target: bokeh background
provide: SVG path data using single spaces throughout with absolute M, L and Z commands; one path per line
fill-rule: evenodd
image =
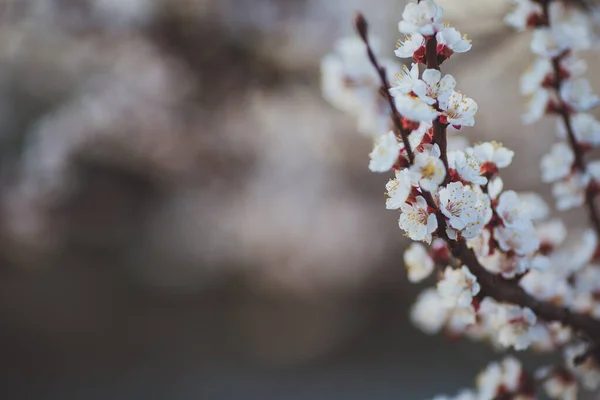
M 472 385 L 473 375 L 498 355 L 485 345 L 423 335 L 408 322 L 409 308 L 420 288 L 407 284 L 401 254 L 407 243 L 397 226 L 395 213 L 384 210 L 384 176 L 370 173 L 367 168 L 371 140 L 357 133 L 355 122 L 324 102 L 319 91 L 319 62 L 337 39 L 352 33 L 351 21 L 355 10 L 362 10 L 392 55 L 404 2 L 393 0 L 0 0 L 0 394 L 4 399 L 365 399 L 420 399 Z M 460 88 L 480 104 L 476 127 L 462 131 L 470 140 L 499 140 L 517 152 L 514 163 L 504 174 L 507 187 L 549 193 L 540 180 L 537 160 L 556 141 L 550 120 L 525 128 L 519 123 L 523 102 L 518 93 L 518 76 L 531 59 L 527 36 L 513 33 L 501 23 L 509 2 L 490 0 L 440 0 L 449 21 L 473 40 L 473 51 L 450 59 L 443 69 L 456 75 Z M 586 221 L 578 210 L 565 216 L 573 228 Z M 535 364 L 544 361 L 535 355 L 527 361 Z

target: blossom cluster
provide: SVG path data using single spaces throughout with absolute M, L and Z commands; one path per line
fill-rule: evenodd
M 438 284 L 421 292 L 411 311 L 412 322 L 427 334 L 443 332 L 452 337 L 462 336 L 491 343 L 496 349 L 551 351 L 564 350 L 567 360 L 566 367 L 552 367 L 534 375 L 526 375 L 515 358 L 507 358 L 500 364 L 492 364 L 479 378 L 476 390 L 464 390 L 455 399 L 492 399 L 504 395 L 522 399 L 535 398 L 535 383 L 539 380 L 550 398 L 577 398 L 577 379 L 588 389 L 600 386 L 600 372 L 591 356 L 584 364 L 572 361 L 586 349 L 575 346 L 578 332 L 559 318 L 536 315 L 535 306 L 541 301 L 556 308 L 558 316 L 566 308 L 581 315 L 600 318 L 600 266 L 594 264 L 598 257 L 598 236 L 593 230 L 587 230 L 573 240 L 567 240 L 566 226 L 559 219 L 549 219 L 550 207 L 536 193 L 505 190 L 499 172 L 511 164 L 515 153 L 496 141 L 462 145 L 449 142 L 448 129 L 474 126 L 478 103 L 459 91 L 455 77 L 441 72 L 440 65 L 455 53 L 465 53 L 471 49 L 471 42 L 457 30 L 442 21 L 445 12 L 432 0 L 423 0 L 406 5 L 398 30 L 406 36 L 395 51 L 396 57 L 413 60 L 388 81 L 378 82 L 393 122 L 376 136 L 368 168 L 374 172 L 395 174 L 386 185 L 386 209 L 399 211 L 398 225 L 405 235 L 414 241 L 405 252 L 404 261 L 409 281 L 416 283 L 435 277 Z M 524 122 L 532 122 L 547 113 L 559 115 L 559 137 L 574 137 L 575 148 L 560 142 L 541 160 L 544 180 L 553 182 L 559 208 L 567 208 L 583 203 L 594 186 L 595 173 L 600 179 L 600 163 L 586 166 L 580 162 L 581 152 L 600 142 L 600 124 L 587 112 L 598 100 L 591 92 L 588 83 L 578 76 L 585 68 L 583 62 L 575 58 L 574 51 L 589 46 L 582 37 L 588 27 L 580 13 L 569 10 L 557 1 L 518 0 L 515 9 L 505 20 L 518 29 L 535 26 L 531 49 L 540 57 L 521 81 L 521 90 L 532 97 Z M 497 282 L 528 301 L 509 301 L 493 287 Z M 373 80 L 383 69 L 373 60 Z M 359 32 L 368 49 L 367 33 L 359 27 Z
M 589 111 L 600 102 L 600 98 L 592 91 L 589 81 L 582 76 L 587 70 L 586 62 L 578 57 L 578 52 L 590 48 L 592 42 L 593 30 L 589 19 L 584 12 L 567 3 L 558 0 L 541 2 L 533 0 L 518 0 L 515 9 L 505 18 L 508 24 L 518 30 L 532 29 L 531 50 L 537 58 L 523 74 L 520 81 L 520 93 L 528 98 L 527 111 L 522 118 L 525 123 L 533 123 L 545 115 L 555 116 L 557 136 L 561 141 L 553 145 L 549 153 L 541 159 L 542 181 L 553 184 L 553 191 L 558 209 L 568 209 L 580 206 L 586 201 L 586 193 L 590 191 L 595 192 L 597 183 L 600 179 L 600 162 L 593 162 L 586 166 L 582 158 L 584 153 L 600 145 L 600 123 Z
M 375 136 L 390 129 L 389 108 L 386 102 L 381 96 L 379 92 L 380 85 L 377 73 L 373 68 L 365 54 L 364 43 L 357 37 L 346 37 L 337 43 L 333 52 L 325 56 L 321 62 L 321 88 L 324 98 L 340 110 L 356 118 L 359 131 L 364 134 Z M 383 58 L 382 63 L 390 73 L 395 73 L 401 69 L 393 60 Z M 372 45 L 375 52 L 379 55 L 379 40 L 374 40 Z

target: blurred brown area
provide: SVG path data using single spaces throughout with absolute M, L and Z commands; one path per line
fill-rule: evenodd
M 0 277 L 1 392 L 5 398 L 84 399 L 124 398 L 214 399 L 255 398 L 275 399 L 386 398 L 423 398 L 471 384 L 473 373 L 483 367 L 492 352 L 482 345 L 426 337 L 411 327 L 406 314 L 418 288 L 407 285 L 400 256 L 406 243 L 391 213 L 383 207 L 384 176 L 370 174 L 366 167 L 371 142 L 355 132 L 354 122 L 331 108 L 319 95 L 318 62 L 338 38 L 352 32 L 349 22 L 355 10 L 363 10 L 378 33 L 392 49 L 403 4 L 390 0 L 212 0 L 1 0 L 0 5 Z M 551 122 L 523 128 L 519 119 L 522 103 L 517 90 L 518 75 L 530 59 L 525 35 L 517 36 L 502 25 L 505 4 L 489 0 L 473 2 L 442 0 L 449 20 L 472 38 L 475 50 L 450 61 L 445 68 L 457 77 L 460 88 L 478 101 L 481 110 L 475 128 L 463 132 L 471 141 L 498 139 L 517 151 L 515 162 L 505 174 L 507 187 L 549 192 L 539 181 L 538 159 L 555 141 Z M 581 215 L 575 211 L 568 220 L 574 227 L 582 223 Z

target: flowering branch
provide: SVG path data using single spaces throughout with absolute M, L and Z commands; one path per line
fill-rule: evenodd
M 403 127 L 401 117 L 397 109 L 389 90 L 390 85 L 387 76 L 386 69 L 378 62 L 368 38 L 368 24 L 362 13 L 357 13 L 355 19 L 355 27 L 366 47 L 369 60 L 375 68 L 381 81 L 381 92 L 388 102 L 391 112 L 391 118 L 397 134 L 399 134 L 404 144 L 409 161 L 412 163 L 414 159 L 414 154 L 409 143 L 409 137 L 410 131 Z
M 553 107 L 553 111 L 559 115 L 563 122 L 570 147 L 574 154 L 573 167 L 581 173 L 586 173 L 587 167 L 584 156 L 584 148 L 578 143 L 571 119 L 571 111 L 569 107 L 565 102 L 561 100 Z M 592 185 L 588 185 L 585 191 L 585 204 L 593 227 L 598 237 L 600 237 L 600 216 L 595 203 L 596 190 Z M 554 80 L 553 85 L 556 94 L 560 99 L 560 92 L 564 85 L 564 70 L 561 66 L 560 62 L 567 54 L 569 50 L 566 51 L 551 58 L 552 71 Z M 551 27 L 550 5 L 552 0 L 538 0 L 542 8 L 542 18 L 539 19 L 539 26 Z
M 537 300 L 512 281 L 491 273 L 481 266 L 473 250 L 468 247 L 464 239 L 453 240 L 449 238 L 446 232 L 447 227 L 444 215 L 437 206 L 431 193 L 427 191 L 421 191 L 423 196 L 429 208 L 433 210 L 438 226 L 437 232 L 442 239 L 446 241 L 454 257 L 462 264 L 466 265 L 472 274 L 476 277 L 481 289 L 480 293 L 482 297 L 488 296 L 497 301 L 509 303 L 529 308 L 540 318 L 549 322 L 558 321 L 583 333 L 591 340 L 598 340 L 600 336 L 600 321 L 596 320 L 585 314 L 574 313 L 565 308 L 559 307 L 551 303 Z M 369 44 L 367 32 L 368 25 L 366 20 L 362 14 L 358 14 L 355 21 L 356 28 L 365 44 L 372 64 L 379 74 L 385 98 L 394 99 L 389 92 L 389 85 L 386 78 L 385 69 L 381 67 Z M 397 111 L 393 101 L 391 99 L 392 117 L 395 121 L 401 121 L 402 117 Z M 407 150 L 408 136 L 405 129 L 399 129 L 401 134 Z M 427 43 L 430 48 L 437 44 L 435 39 L 430 39 Z M 439 69 L 438 61 L 430 63 L 428 58 L 427 64 Z M 442 126 L 439 119 L 433 122 L 434 130 L 436 126 Z M 414 156 L 408 159 L 409 166 L 414 165 Z M 445 129 L 442 136 L 445 142 Z M 430 47 L 429 43 L 434 43 Z
M 504 190 L 498 171 L 511 163 L 515 153 L 496 142 L 484 142 L 471 147 L 455 147 L 446 127 L 473 126 L 478 106 L 474 101 L 455 89 L 456 81 L 452 75 L 442 75 L 440 65 L 454 54 L 470 50 L 471 42 L 456 29 L 442 23 L 443 10 L 432 0 L 420 0 L 405 7 L 398 29 L 407 36 L 397 47 L 395 55 L 400 58 L 411 58 L 415 62 L 388 80 L 387 72 L 394 65 L 380 60 L 368 36 L 368 25 L 361 13 L 354 19 L 361 43 L 346 42 L 323 64 L 324 94 L 334 104 L 347 111 L 355 112 L 361 121 L 380 121 L 380 113 L 392 114 L 384 135 L 372 124 L 376 138 L 368 167 L 374 172 L 394 171 L 395 177 L 387 183 L 386 209 L 400 210 L 398 225 L 413 241 L 431 244 L 429 249 L 418 243 L 412 243 L 403 255 L 410 282 L 420 282 L 438 270 L 438 287 L 427 289 L 420 294 L 411 313 L 413 322 L 428 334 L 436 333 L 443 329 L 450 334 L 491 341 L 497 346 L 522 350 L 530 347 L 542 351 L 565 349 L 569 373 L 548 372 L 543 381 L 525 380 L 517 360 L 507 358 L 500 364 L 492 365 L 486 382 L 478 384 L 477 397 L 473 391 L 461 392 L 457 399 L 533 398 L 535 390 L 522 382 L 538 382 L 552 398 L 572 398 L 577 389 L 574 376 L 580 377 L 587 388 L 600 383 L 600 369 L 596 368 L 600 331 L 600 270 L 590 267 L 598 242 L 596 235 L 587 231 L 574 247 L 563 246 L 567 230 L 560 221 L 544 221 L 549 208 L 538 195 Z M 582 136 L 600 147 L 600 123 L 594 124 L 587 115 L 572 114 L 572 109 L 582 108 L 590 104 L 589 87 L 580 82 L 564 81 L 565 73 L 574 74 L 577 67 L 565 64 L 566 54 L 563 49 L 540 64 L 533 80 L 525 84 L 527 91 L 534 93 L 538 84 L 545 89 L 537 94 L 528 119 L 534 120 L 549 110 L 559 113 L 567 136 L 575 145 L 572 150 L 565 144 L 554 149 L 553 154 L 542 161 L 545 180 L 571 179 L 554 191 L 563 196 L 562 202 L 573 206 L 580 200 L 579 188 L 586 188 L 586 196 L 593 196 L 597 185 L 589 183 L 594 170 L 600 183 L 600 165 L 586 165 L 582 155 Z M 552 14 L 545 15 L 538 0 L 518 0 L 519 16 L 510 15 L 511 22 L 548 27 Z M 538 51 L 545 52 L 562 40 L 547 30 L 538 35 Z M 359 48 L 363 52 L 366 45 L 367 64 L 356 63 Z M 385 107 L 379 107 L 370 90 L 383 95 Z M 580 346 L 573 346 L 576 334 L 588 340 Z M 553 87 L 560 101 L 552 102 L 548 87 Z M 377 115 L 368 115 L 364 110 L 374 110 Z

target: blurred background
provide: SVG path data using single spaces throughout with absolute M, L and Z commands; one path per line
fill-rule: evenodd
M 352 33 L 351 20 L 355 11 L 363 10 L 391 57 L 404 2 L 391 0 L 0 0 L 0 392 L 5 399 L 365 399 L 420 399 L 472 385 L 473 376 L 496 356 L 486 345 L 423 335 L 408 322 L 409 308 L 420 288 L 407 283 L 401 255 L 407 243 L 397 225 L 395 212 L 385 211 L 383 191 L 387 177 L 370 173 L 367 168 L 371 139 L 357 134 L 355 123 L 323 101 L 319 87 L 319 62 L 338 39 Z M 540 181 L 539 159 L 555 140 L 553 122 L 546 121 L 525 128 L 519 123 L 523 102 L 518 93 L 518 76 L 531 60 L 527 34 L 515 34 L 501 23 L 509 2 L 490 0 L 440 0 L 449 21 L 473 40 L 473 51 L 444 63 L 444 71 L 456 75 L 460 89 L 480 103 L 477 125 L 461 132 L 472 141 L 497 139 L 517 152 L 514 164 L 503 174 L 508 188 L 550 192 Z M 578 211 L 565 215 L 572 226 L 581 225 L 584 216 Z

